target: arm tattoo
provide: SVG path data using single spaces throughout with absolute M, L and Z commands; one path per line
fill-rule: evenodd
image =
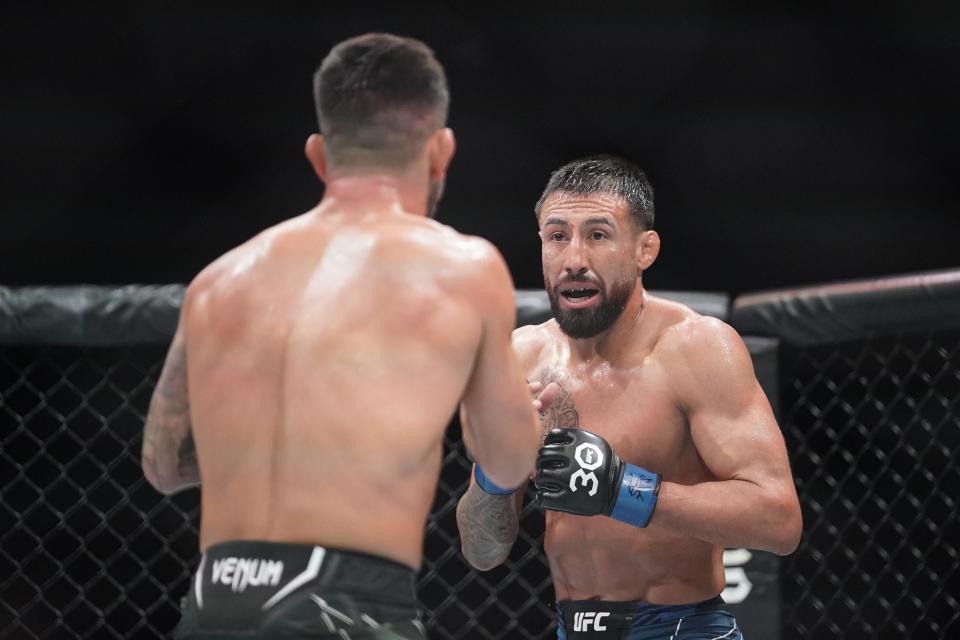
M 462 550 L 471 565 L 482 570 L 488 570 L 502 563 L 508 556 L 516 540 L 519 530 L 519 515 L 516 495 L 500 496 L 488 494 L 472 483 L 457 505 L 457 521 L 460 533 Z M 579 416 L 574 404 L 572 394 L 560 382 L 562 377 L 555 371 L 543 370 L 537 379 L 546 387 L 552 381 L 561 386 L 561 394 L 540 417 L 544 433 L 558 427 L 579 427 Z
M 198 474 L 199 470 L 195 443 L 191 429 L 187 434 L 186 438 L 182 441 L 178 450 L 179 461 L 178 462 L 178 470 L 182 477 L 188 478 Z
M 557 383 L 563 391 L 546 411 L 540 414 L 541 424 L 545 433 L 553 429 L 564 428 L 579 428 L 579 416 L 574 404 L 572 395 L 569 391 L 561 382 L 561 376 L 554 371 L 543 370 L 538 378 L 544 387 L 553 382 Z
M 461 539 L 462 551 L 472 566 L 482 570 L 488 570 L 502 563 L 510 553 L 519 531 L 519 520 L 514 495 L 500 496 L 487 494 L 473 483 L 458 503 L 457 512 L 457 521 Z
M 144 432 L 143 457 L 144 471 L 154 486 L 165 492 L 172 492 L 197 484 L 200 479 L 191 422 L 187 383 L 186 352 L 182 337 L 177 335 L 172 345 L 150 404 Z

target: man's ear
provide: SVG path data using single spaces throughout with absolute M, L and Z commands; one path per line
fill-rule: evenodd
M 651 266 L 659 254 L 660 248 L 660 238 L 658 233 L 653 230 L 641 232 L 641 238 L 637 248 L 636 258 L 638 269 L 640 274 Z
M 456 142 L 452 129 L 445 127 L 436 131 L 429 137 L 426 145 L 431 178 L 436 179 L 440 179 L 445 175 L 456 149 Z
M 317 175 L 321 181 L 326 182 L 328 173 L 327 161 L 324 137 L 321 134 L 315 133 L 309 136 L 305 145 L 305 155 Z

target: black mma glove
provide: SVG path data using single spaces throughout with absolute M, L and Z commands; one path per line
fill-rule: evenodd
M 647 526 L 655 510 L 660 484 L 660 475 L 622 461 L 602 437 L 582 429 L 565 428 L 551 430 L 545 438 L 544 445 L 538 453 L 535 484 L 540 505 L 546 509 L 587 516 L 605 515 L 639 527 Z

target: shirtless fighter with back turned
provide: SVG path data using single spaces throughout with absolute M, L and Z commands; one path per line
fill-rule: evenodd
M 738 334 L 722 321 L 698 315 L 685 306 L 651 296 L 643 289 L 642 274 L 657 258 L 661 240 L 654 229 L 653 192 L 643 172 L 630 162 L 602 155 L 573 162 L 554 172 L 536 208 L 540 231 L 545 284 L 555 319 L 515 330 L 512 344 L 529 379 L 544 385 L 541 416 L 547 435 L 537 461 L 535 482 L 540 503 L 546 510 L 545 546 L 558 602 L 558 637 L 678 640 L 738 640 L 740 632 L 718 596 L 725 584 L 722 557 L 724 547 L 747 547 L 787 555 L 799 544 L 801 515 L 782 436 L 767 400 L 755 378 L 750 357 Z M 516 537 L 523 492 L 486 481 L 479 474 L 457 507 L 464 556 L 477 568 L 488 569 L 505 560 Z
M 443 70 L 425 44 L 385 34 L 369 34 L 340 43 L 325 58 L 314 79 L 321 132 L 308 139 L 305 153 L 327 188 L 317 208 L 271 228 L 210 264 L 188 287 L 178 328 L 150 406 L 144 437 L 143 466 L 150 483 L 167 494 L 201 482 L 201 558 L 175 638 L 422 638 L 412 581 L 420 564 L 426 517 L 435 494 L 445 428 L 461 399 L 474 418 L 464 433 L 468 448 L 495 482 L 513 486 L 527 477 L 542 436 L 524 379 L 509 343 L 515 315 L 512 283 L 501 255 L 485 241 L 464 236 L 431 220 L 454 149 L 453 134 L 445 125 L 449 97 Z

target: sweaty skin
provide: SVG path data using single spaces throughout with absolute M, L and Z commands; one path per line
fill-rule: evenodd
M 641 529 L 605 516 L 586 517 L 546 510 L 545 548 L 558 600 L 596 599 L 671 604 L 693 603 L 718 595 L 725 585 L 722 557 L 724 547 L 745 547 L 785 554 L 796 548 L 800 533 L 800 512 L 783 440 L 768 402 L 755 377 L 750 356 L 736 332 L 726 324 L 645 292 L 639 276 L 656 258 L 660 238 L 632 228 L 625 202 L 613 196 L 552 194 L 544 203 L 541 221 L 545 283 L 551 286 L 601 286 L 608 292 L 622 285 L 630 290 L 623 312 L 612 326 L 593 338 L 574 339 L 562 332 L 556 320 L 515 330 L 512 343 L 528 379 L 552 394 L 548 401 L 540 394 L 542 428 L 579 427 L 603 436 L 624 461 L 663 474 L 658 504 L 649 526 Z M 517 535 L 517 518 L 523 491 L 507 497 L 486 496 L 472 483 L 458 507 L 463 553 L 474 566 L 487 570 L 505 559 Z M 560 299 L 561 308 L 581 308 L 597 302 L 593 301 Z
M 616 362 L 574 363 L 564 337 L 554 321 L 517 330 L 514 344 L 529 379 L 557 383 L 564 391 L 542 417 L 544 431 L 560 427 L 582 427 L 604 437 L 623 460 L 662 473 L 664 481 L 691 485 L 716 479 L 697 451 L 673 377 L 686 368 L 681 362 L 684 341 L 691 333 L 712 331 L 711 322 L 684 307 L 647 295 L 643 319 L 656 329 L 618 355 Z M 689 603 L 713 597 L 724 588 L 723 547 L 653 525 L 643 530 L 606 517 L 587 517 L 546 510 L 545 547 L 558 599 L 638 600 L 657 603 Z
M 417 568 L 421 562 L 424 527 L 440 470 L 443 433 L 462 396 L 474 393 L 481 359 L 488 358 L 498 381 L 475 393 L 498 392 L 502 411 L 515 410 L 514 426 L 529 418 L 530 431 L 520 471 L 531 462 L 536 440 L 535 415 L 508 343 L 514 314 L 512 288 L 502 257 L 484 240 L 463 236 L 432 220 L 395 210 L 341 211 L 335 201 L 326 201 L 313 211 L 271 228 L 212 264 L 189 286 L 179 328 L 148 418 L 144 449 L 144 470 L 156 486 L 177 490 L 179 483 L 202 480 L 201 549 L 222 541 L 244 539 L 308 543 L 377 554 Z M 503 363 L 499 354 L 484 355 L 485 327 L 502 324 Z M 178 405 L 191 421 L 177 431 L 164 422 Z M 188 453 L 194 440 L 197 465 L 173 464 L 180 451 Z M 178 378 L 190 393 L 178 396 L 171 382 Z M 517 392 L 491 389 L 502 381 Z M 514 416 L 497 417 L 509 425 Z

